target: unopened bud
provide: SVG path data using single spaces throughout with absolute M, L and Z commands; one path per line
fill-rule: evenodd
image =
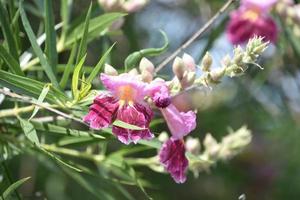
M 186 150 L 191 153 L 195 155 L 199 155 L 201 147 L 201 145 L 199 139 L 197 138 L 188 137 L 185 143 Z
M 192 56 L 191 56 L 188 54 L 184 53 L 182 59 L 184 63 L 190 71 L 195 71 L 196 69 L 196 65 L 195 61 Z
M 184 74 L 186 70 L 186 67 L 182 59 L 178 57 L 176 57 L 173 64 L 173 71 L 175 75 L 176 75 L 179 80 L 181 80 L 182 79 Z
M 123 7 L 126 12 L 135 12 L 139 10 L 145 6 L 148 2 L 148 0 L 127 0 L 129 1 L 125 1 L 123 4 Z
M 153 76 L 149 71 L 145 70 L 143 71 L 142 72 L 141 77 L 142 81 L 150 83 L 153 79 Z
M 213 61 L 211 56 L 207 51 L 204 57 L 203 57 L 201 65 L 202 71 L 208 72 L 208 70 L 209 72 Z
M 186 72 L 180 82 L 182 87 L 182 88 L 186 88 L 192 85 L 193 85 L 194 81 L 195 83 L 196 73 L 194 72 Z
M 231 62 L 231 58 L 228 54 L 223 58 L 222 63 L 225 67 L 226 67 L 230 66 Z
M 234 49 L 234 55 L 233 62 L 237 64 L 240 64 L 242 62 L 243 56 L 243 50 L 239 45 L 238 47 Z
M 211 156 L 211 159 L 215 159 L 218 155 L 220 148 L 220 146 L 215 139 L 215 138 L 212 137 L 211 134 L 207 134 L 204 139 L 203 144 L 205 148 L 205 152 L 209 155 L 210 158 Z
M 137 69 L 135 68 L 131 69 L 128 73 L 131 75 L 135 75 L 133 76 L 139 75 L 139 73 Z
M 113 76 L 117 76 L 118 74 L 117 70 L 115 68 L 108 64 L 105 64 L 104 71 L 105 74 Z
M 146 58 L 145 57 L 141 59 L 139 66 L 140 71 L 142 72 L 146 70 L 147 71 L 151 73 L 152 75 L 154 72 L 154 70 L 155 68 L 152 62 Z
M 158 140 L 163 143 L 167 141 L 169 138 L 168 134 L 166 133 L 168 132 L 163 132 L 158 136 Z
M 212 81 L 216 83 L 220 82 L 220 80 L 225 74 L 226 70 L 225 66 L 224 68 L 219 68 L 211 72 L 210 74 Z

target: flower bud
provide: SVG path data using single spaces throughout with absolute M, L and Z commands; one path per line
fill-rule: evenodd
M 203 144 L 205 148 L 205 153 L 209 155 L 210 158 L 211 156 L 211 159 L 215 159 L 218 155 L 220 148 L 220 146 L 215 139 L 216 138 L 213 138 L 211 134 L 208 133 L 205 137 L 203 143 Z
M 183 77 L 181 81 L 180 81 L 182 88 L 186 88 L 190 86 L 195 82 L 196 74 L 195 72 L 186 72 Z
M 239 46 L 235 48 L 234 51 L 234 55 L 233 62 L 237 64 L 240 64 L 242 62 L 243 56 L 243 51 L 241 47 Z
M 142 72 L 141 77 L 142 81 L 150 83 L 153 79 L 153 76 L 149 71 L 145 70 L 143 71 Z
M 222 63 L 225 67 L 226 67 L 230 66 L 231 62 L 231 58 L 228 54 L 223 58 Z
M 115 68 L 108 64 L 105 64 L 104 68 L 104 72 L 105 74 L 113 76 L 117 76 L 118 74 L 117 70 Z
M 186 150 L 191 153 L 195 155 L 199 155 L 201 146 L 199 139 L 197 138 L 188 137 L 185 144 Z
M 217 83 L 221 81 L 220 80 L 225 74 L 226 69 L 224 66 L 223 68 L 219 68 L 215 70 L 210 73 L 210 76 L 213 82 Z
M 146 70 L 147 71 L 151 73 L 152 75 L 154 72 L 154 70 L 155 68 L 152 62 L 146 58 L 144 57 L 143 57 L 140 62 L 139 67 L 140 71 L 142 72 Z
M 148 2 L 148 0 L 128 0 L 123 3 L 123 7 L 126 12 L 135 12 L 139 10 L 145 6 Z
M 188 54 L 184 53 L 182 59 L 184 63 L 190 71 L 195 71 L 196 69 L 196 65 L 195 61 L 192 56 L 191 56 Z
M 182 79 L 184 74 L 186 70 L 186 67 L 182 59 L 178 57 L 176 57 L 173 64 L 173 71 L 177 78 L 180 80 Z
M 213 61 L 211 56 L 207 51 L 206 53 L 202 60 L 201 67 L 202 71 L 208 72 L 208 70 L 209 72 Z
M 139 75 L 139 73 L 137 69 L 136 68 L 132 68 L 134 69 L 131 69 L 128 73 L 132 75 Z
M 158 140 L 163 143 L 167 141 L 169 138 L 168 134 L 166 133 L 168 132 L 163 132 L 158 136 Z

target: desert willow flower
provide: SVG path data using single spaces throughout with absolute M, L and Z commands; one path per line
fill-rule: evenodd
M 231 13 L 229 22 L 227 26 L 226 31 L 228 38 L 233 44 L 239 44 L 247 42 L 251 38 L 256 35 L 264 37 L 264 40 L 267 41 L 276 42 L 277 38 L 278 30 L 277 26 L 275 22 L 269 13 L 271 8 L 273 7 L 277 0 L 242 0 L 239 8 Z

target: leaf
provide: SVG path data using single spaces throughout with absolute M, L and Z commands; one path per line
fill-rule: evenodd
M 2 195 L 3 199 L 8 199 L 13 192 L 24 183 L 31 178 L 29 177 L 25 178 L 19 180 L 15 182 L 11 185 L 4 191 Z
M 86 79 L 86 83 L 91 84 L 94 79 L 100 72 L 100 71 L 102 68 L 108 56 L 115 44 L 113 44 L 105 53 L 101 58 L 97 64 L 93 69 L 93 70 L 90 74 L 88 78 Z
M 125 129 L 136 130 L 145 130 L 145 128 L 143 128 L 133 125 L 127 123 L 119 120 L 115 120 L 113 124 L 115 126 L 117 126 Z
M 51 85 L 50 84 L 46 84 L 43 89 L 37 101 L 38 104 L 42 104 L 48 93 Z M 40 107 L 39 106 L 35 106 L 34 110 L 30 118 L 28 119 L 30 120 L 36 115 Z
M 56 32 L 54 26 L 55 26 L 54 22 L 53 9 L 52 0 L 45 0 L 44 4 L 45 16 L 44 15 L 45 23 L 46 40 L 45 45 L 46 45 L 45 49 L 45 53 L 48 59 L 48 61 L 54 72 L 56 72 L 56 68 L 58 60 L 58 58 L 56 46 Z
M 77 56 L 76 60 L 76 64 L 78 64 L 78 63 L 83 57 L 86 53 L 87 47 L 87 34 L 88 34 L 90 18 L 92 6 L 92 2 L 91 1 L 85 20 L 83 30 L 83 35 L 82 35 Z
M 125 71 L 127 71 L 129 69 L 136 67 L 142 58 L 148 56 L 155 56 L 160 54 L 164 52 L 168 47 L 168 39 L 166 34 L 162 31 L 160 31 L 164 39 L 164 44 L 162 47 L 158 48 L 153 48 L 143 49 L 139 51 L 134 52 L 131 54 L 126 58 L 124 63 L 125 67 Z
M 38 151 L 39 150 L 44 153 L 44 154 L 48 156 L 54 160 L 58 163 L 63 165 L 69 168 L 78 172 L 82 172 L 82 170 L 67 163 L 58 157 L 54 154 L 48 151 L 44 148 L 42 147 L 38 147 Z
M 6 87 L 10 89 L 15 92 L 25 95 L 32 96 L 30 97 L 38 98 L 43 89 L 45 85 L 46 84 L 26 77 L 20 76 L 1 70 L 0 71 L 0 84 L 2 87 Z M 53 87 L 51 87 L 46 98 L 45 99 L 50 102 L 55 103 L 60 103 L 65 102 L 69 99 L 65 96 L 65 94 Z
M 21 118 L 19 118 L 20 123 L 26 137 L 33 143 L 39 146 L 40 144 L 36 131 L 33 125 L 28 121 Z
M 39 59 L 44 70 L 48 77 L 55 87 L 59 88 L 59 85 L 55 76 L 53 70 L 49 64 L 42 51 L 40 47 L 37 42 L 37 40 L 31 27 L 25 12 L 22 6 L 22 2 L 21 0 L 19 5 L 20 9 L 20 13 L 23 25 L 33 49 L 34 53 L 35 52 Z
M 71 5 L 72 7 L 73 0 L 61 0 L 61 7 L 60 12 L 61 18 L 63 25 L 61 35 L 62 41 L 64 41 L 66 36 L 67 31 L 69 27 L 70 14 L 72 10 Z
M 89 23 L 88 36 L 88 40 L 92 40 L 97 36 L 99 36 L 101 32 L 105 31 L 113 22 L 121 17 L 125 16 L 127 14 L 121 13 L 108 13 L 97 17 L 92 18 Z M 84 23 L 83 23 L 73 28 L 70 27 L 70 29 L 66 38 L 65 45 L 67 47 L 71 45 L 78 39 L 82 38 L 84 33 Z
M 8 45 L 9 51 L 12 57 L 16 60 L 18 59 L 17 45 L 15 40 L 13 34 L 10 24 L 10 23 L 8 20 L 8 14 L 4 6 L 5 4 L 1 2 L 0 5 L 0 22 L 2 31 L 6 41 Z
M 3 46 L 4 45 L 0 45 L 0 56 L 1 58 L 5 63 L 11 70 L 14 73 L 21 76 L 24 76 L 24 74 L 17 60 L 8 52 L 7 51 Z
M 79 96 L 78 84 L 79 80 L 80 72 L 86 57 L 86 55 L 85 55 L 76 66 L 74 70 L 74 72 L 72 78 L 72 90 L 73 98 L 76 100 L 78 100 Z
M 64 70 L 62 78 L 60 82 L 60 85 L 62 89 L 65 89 L 66 85 L 70 75 L 72 68 L 74 62 L 77 49 L 77 43 L 74 44 L 72 49 L 66 66 Z
M 74 129 L 64 128 L 66 127 L 59 126 L 52 124 L 48 123 L 46 124 L 36 121 L 32 121 L 32 123 L 37 131 L 45 133 L 51 133 L 64 136 L 69 136 L 83 138 L 91 138 L 100 139 L 104 139 L 106 138 L 101 135 L 100 135 L 92 133 L 86 131 L 82 131 Z

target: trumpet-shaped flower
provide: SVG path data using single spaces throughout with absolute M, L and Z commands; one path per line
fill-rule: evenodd
M 275 42 L 277 39 L 278 30 L 277 26 L 275 22 L 269 14 L 269 10 L 276 2 L 276 0 L 267 0 L 263 1 L 259 0 L 243 0 L 239 9 L 236 10 L 231 13 L 230 18 L 229 24 L 227 26 L 227 35 L 230 41 L 234 44 L 238 44 L 243 43 L 247 41 L 255 35 L 264 37 L 264 39 L 268 41 Z
M 188 166 L 188 161 L 185 155 L 185 146 L 183 140 L 174 139 L 172 137 L 164 143 L 160 151 L 159 156 L 160 161 L 168 172 L 169 172 L 176 183 L 184 183 L 186 180 L 186 173 Z
M 113 125 L 112 131 L 114 135 L 116 135 L 120 141 L 126 144 L 132 142 L 136 143 L 140 139 L 144 139 L 148 140 L 154 137 L 149 128 L 149 124 L 153 116 L 153 112 L 143 99 L 149 94 L 147 84 L 141 81 L 135 76 L 125 73 L 118 76 L 110 76 L 105 74 L 101 74 L 100 78 L 103 84 L 110 93 L 102 94 L 95 98 L 88 114 L 84 117 L 84 121 L 90 124 L 90 127 L 94 129 L 99 129 L 107 127 L 116 120 L 120 120 L 129 124 L 144 128 L 141 130 L 135 130 L 127 129 Z

